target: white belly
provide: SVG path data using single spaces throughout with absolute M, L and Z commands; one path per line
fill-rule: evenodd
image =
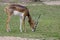
M 25 14 L 21 12 L 15 10 L 13 13 L 13 15 L 17 15 L 22 16 Z

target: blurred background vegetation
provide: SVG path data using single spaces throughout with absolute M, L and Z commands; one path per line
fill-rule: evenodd
M 18 2 L 39 2 L 50 1 L 60 1 L 60 0 L 0 0 L 0 2 L 12 2 L 10 3 L 15 2 L 13 3 Z

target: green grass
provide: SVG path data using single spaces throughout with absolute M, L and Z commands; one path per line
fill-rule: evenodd
M 10 23 L 11 30 L 12 31 L 8 33 L 8 31 L 7 33 L 5 27 L 6 29 L 6 22 L 7 16 L 5 12 L 3 10 L 5 6 L 0 6 L 0 36 L 13 36 L 26 37 L 36 38 L 40 38 L 47 37 L 45 38 L 51 37 L 60 38 L 60 6 L 51 6 L 45 5 L 41 5 L 39 6 L 27 6 L 30 11 L 30 13 L 33 19 L 36 18 L 37 18 L 39 14 L 41 14 L 41 18 L 39 19 L 39 23 L 36 31 L 34 32 L 32 32 L 29 25 L 27 21 L 26 20 L 26 24 L 27 32 L 26 33 L 24 32 L 21 33 L 19 30 L 19 23 L 20 25 L 19 21 L 19 17 L 17 16 L 12 16 Z M 36 20 L 37 19 L 35 19 L 35 20 Z

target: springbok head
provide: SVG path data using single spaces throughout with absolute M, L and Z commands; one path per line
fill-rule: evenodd
M 39 15 L 36 19 L 35 17 L 35 21 L 33 21 L 34 30 L 31 30 L 35 32 L 36 31 L 36 27 L 37 27 L 39 22 L 38 21 L 41 16 L 41 14 L 39 14 Z

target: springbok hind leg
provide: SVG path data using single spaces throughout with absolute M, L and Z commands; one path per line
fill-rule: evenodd
M 7 19 L 6 26 L 6 31 L 9 32 L 11 31 L 9 25 L 10 20 L 11 16 L 9 14 Z

